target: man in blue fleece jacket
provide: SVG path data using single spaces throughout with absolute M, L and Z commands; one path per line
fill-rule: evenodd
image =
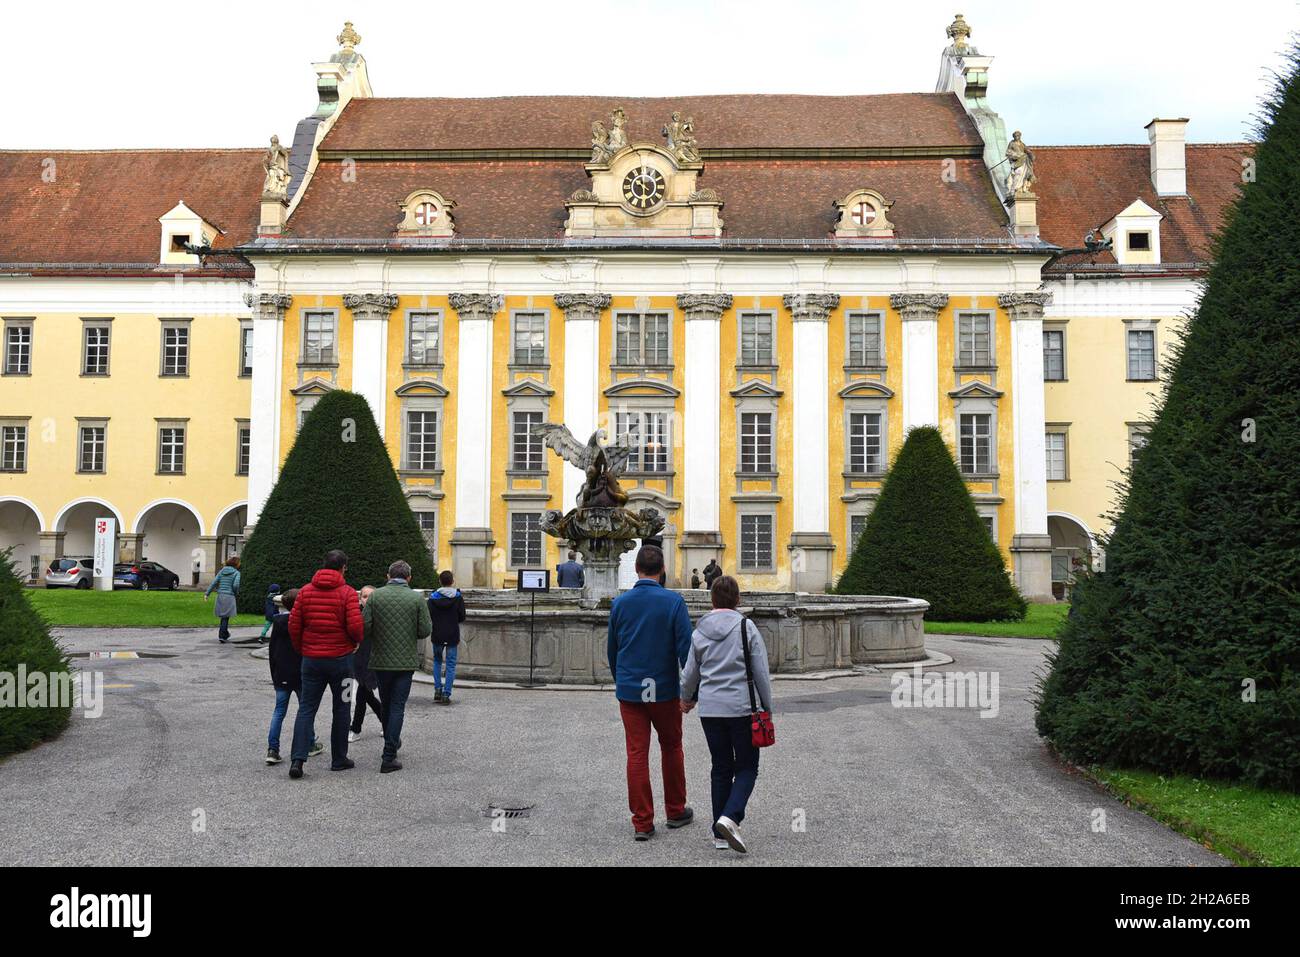
M 608 629 L 607 650 L 626 738 L 628 794 L 636 841 L 647 841 L 654 833 L 654 806 L 649 774 L 650 727 L 655 729 L 660 745 L 668 828 L 677 828 L 693 821 L 693 811 L 686 803 L 686 787 L 682 738 L 679 675 L 690 649 L 693 627 L 682 596 L 658 584 L 665 565 L 662 549 L 648 544 L 639 550 L 636 560 L 637 581 L 634 587 L 612 601 Z

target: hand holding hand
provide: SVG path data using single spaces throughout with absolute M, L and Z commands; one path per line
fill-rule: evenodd
M 696 703 L 693 701 L 688 701 L 684 699 L 680 701 L 681 712 L 688 713 L 694 709 Z

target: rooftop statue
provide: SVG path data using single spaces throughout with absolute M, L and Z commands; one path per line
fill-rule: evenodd
M 1020 131 L 1015 131 L 1006 151 L 1006 158 L 1010 165 L 1006 180 L 1007 193 L 1011 196 L 1029 193 L 1032 185 L 1036 180 L 1034 169 L 1034 153 L 1022 141 Z
M 278 136 L 273 135 L 262 165 L 266 173 L 263 190 L 264 197 L 286 199 L 290 179 L 289 168 L 289 153 L 280 143 Z

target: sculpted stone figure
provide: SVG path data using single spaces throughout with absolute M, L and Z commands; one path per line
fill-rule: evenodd
M 565 460 L 583 470 L 587 479 L 579 492 L 576 504 L 578 508 L 618 508 L 626 504 L 627 496 L 616 479 L 626 467 L 632 452 L 631 447 L 620 445 L 602 445 L 600 440 L 605 434 L 602 429 L 595 431 L 585 445 L 577 440 L 563 424 L 543 423 L 533 431 L 542 436 L 543 444 L 553 450 Z
M 1034 171 L 1034 153 L 1022 141 L 1020 131 L 1015 131 L 1004 156 L 1011 165 L 1006 178 L 1007 193 L 1012 196 L 1023 193 L 1028 193 L 1036 178 Z
M 273 135 L 263 163 L 266 174 L 263 191 L 266 197 L 282 199 L 286 198 L 290 178 L 288 161 L 289 157 L 288 151 L 281 146 L 277 136 Z
M 592 122 L 592 146 L 591 163 L 607 163 L 612 154 L 609 148 L 609 134 L 604 125 L 601 121 L 597 120 Z
M 698 162 L 700 158 L 691 116 L 683 118 L 681 111 L 673 111 L 669 123 L 662 128 L 661 133 L 667 140 L 668 149 L 672 152 L 679 162 L 686 163 Z
M 607 146 L 611 155 L 628 146 L 628 138 L 626 128 L 626 117 L 624 111 L 621 107 L 616 107 L 611 116 L 611 126 L 608 133 Z

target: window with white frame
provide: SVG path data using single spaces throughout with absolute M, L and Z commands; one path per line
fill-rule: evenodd
M 866 527 L 869 515 L 865 514 L 852 514 L 849 518 L 849 551 L 851 552 L 857 545 Z
M 240 327 L 240 362 L 238 376 L 243 377 L 251 377 L 253 370 L 253 352 L 254 330 L 251 322 L 243 322 Z
M 967 413 L 959 415 L 959 460 L 961 472 L 968 475 L 990 474 L 992 470 L 992 415 L 988 413 Z
M 158 441 L 158 473 L 163 474 L 185 474 L 185 442 L 186 428 L 181 424 L 164 424 L 159 426 Z
M 759 571 L 768 570 L 774 567 L 774 516 L 768 512 L 767 513 L 741 514 L 740 519 L 740 560 L 739 565 L 741 571 Z
M 6 424 L 0 427 L 0 471 L 7 472 L 26 472 L 27 452 L 27 437 L 28 429 L 25 424 Z
M 979 516 L 981 522 L 984 526 L 987 533 L 991 538 L 996 539 L 995 530 L 995 521 L 993 516 L 982 512 Z
M 186 377 L 189 373 L 190 343 L 190 328 L 188 323 L 165 323 L 162 328 L 161 375 L 167 377 Z
M 1045 435 L 1046 459 L 1046 480 L 1051 481 L 1066 481 L 1068 477 L 1067 468 L 1067 433 L 1063 431 L 1048 431 Z
M 620 366 L 666 366 L 670 364 L 669 335 L 669 316 L 664 313 L 619 313 L 615 321 L 615 349 L 614 364 Z
M 1128 379 L 1136 381 L 1149 381 L 1156 379 L 1155 340 L 1155 331 L 1151 329 L 1128 329 L 1127 334 L 1127 355 Z
M 3 375 L 29 375 L 31 371 L 33 328 L 30 322 L 20 323 L 6 322 L 4 329 L 4 342 Z
M 81 424 L 78 433 L 78 471 L 82 473 L 101 473 L 105 472 L 106 452 L 106 424 Z
M 542 564 L 542 545 L 541 512 L 511 512 L 510 517 L 510 551 L 509 564 L 514 567 L 535 566 Z
M 1066 377 L 1065 370 L 1065 333 L 1063 329 L 1044 329 L 1043 334 L 1043 355 L 1044 381 L 1064 381 Z
M 616 443 L 628 446 L 633 450 L 626 469 L 631 472 L 659 473 L 670 471 L 670 458 L 669 413 L 665 411 L 626 411 L 615 413 Z
M 406 362 L 411 365 L 427 365 L 439 363 L 441 355 L 441 314 L 437 312 L 412 312 L 408 314 L 407 353 Z
M 437 512 L 433 510 L 413 510 L 414 515 L 432 562 L 436 565 L 437 559 Z
M 251 426 L 245 422 L 238 422 L 237 427 L 237 442 L 236 475 L 245 476 L 249 474 L 251 462 Z
M 514 316 L 514 336 L 512 362 L 516 365 L 544 365 L 546 361 L 546 332 L 547 314 L 542 312 L 535 313 L 519 313 Z
M 882 414 L 874 412 L 851 412 L 848 416 L 848 471 L 858 474 L 875 474 L 883 471 L 882 445 Z
M 742 313 L 740 317 L 740 362 L 741 366 L 771 367 L 775 365 L 775 321 L 772 313 Z
M 962 367 L 979 368 L 988 368 L 993 366 L 992 328 L 992 317 L 987 313 L 959 313 L 957 317 L 957 364 Z
M 406 469 L 414 471 L 427 471 L 436 470 L 438 459 L 438 412 L 429 410 L 408 410 L 406 414 Z
M 848 332 L 848 347 L 847 364 L 852 367 L 871 368 L 879 368 L 884 366 L 882 319 L 878 313 L 852 313 L 847 316 Z
M 1149 442 L 1149 426 L 1145 424 L 1129 424 L 1128 429 L 1129 463 L 1130 467 L 1134 465 L 1142 452 L 1147 446 Z
M 304 364 L 331 364 L 336 362 L 336 317 L 332 311 L 307 311 L 303 318 L 303 339 L 302 360 Z
M 543 413 L 539 411 L 517 411 L 512 413 L 513 425 L 512 429 L 513 435 L 511 466 L 512 470 L 518 471 L 539 472 L 543 470 L 544 458 L 544 447 L 541 435 L 536 433 L 536 429 L 543 423 Z
M 773 414 L 769 412 L 745 412 L 740 415 L 740 473 L 770 473 L 775 471 L 773 448 Z
M 88 376 L 103 376 L 109 374 L 111 328 L 108 324 L 84 322 L 83 327 L 83 351 L 82 374 Z

